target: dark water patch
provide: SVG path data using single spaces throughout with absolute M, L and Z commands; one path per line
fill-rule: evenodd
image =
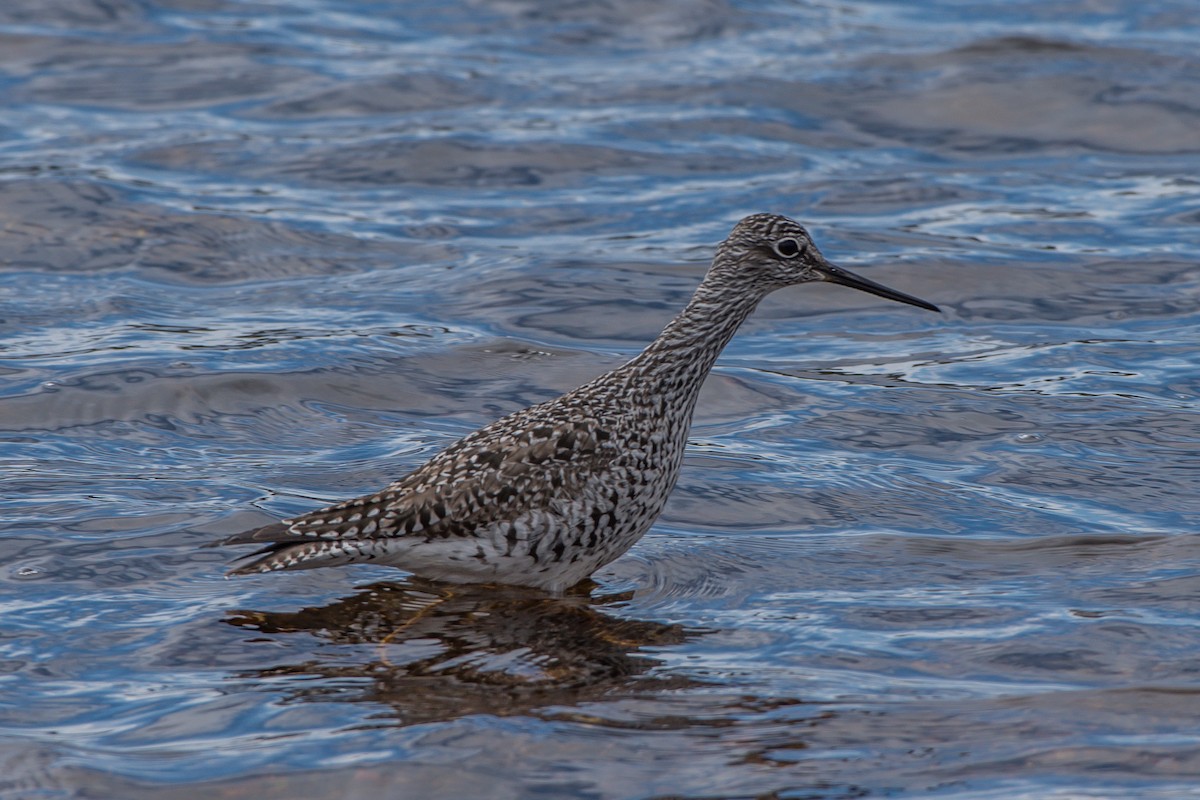
M 28 79 L 15 94 L 20 101 L 151 112 L 176 111 L 253 100 L 292 91 L 307 80 L 309 73 L 298 68 L 268 63 L 264 56 L 278 58 L 286 54 L 278 52 L 264 52 L 262 48 L 214 47 L 211 42 L 134 43 L 81 40 L 66 45 L 56 42 L 42 42 L 41 54 L 51 45 L 55 51 L 52 64 L 29 64 L 29 68 L 52 67 L 48 72 Z M 132 68 L 140 73 L 141 80 L 127 83 L 124 78 Z
M 0 19 L 5 25 L 18 26 L 33 26 L 62 31 L 76 31 L 82 29 L 128 32 L 153 30 L 154 26 L 149 23 L 143 4 L 127 0 L 51 0 L 45 3 L 34 0 L 13 0 L 0 11 Z M 221 5 L 218 0 L 213 6 Z
M 155 281 L 214 284 L 376 269 L 385 264 L 415 260 L 439 260 L 447 254 L 435 255 L 438 245 L 420 255 L 401 242 L 374 242 L 251 216 L 181 213 L 163 205 L 131 199 L 127 193 L 100 183 L 50 180 L 4 182 L 0 198 L 0 208 L 6 216 L 6 234 L 0 242 L 4 274 L 25 270 L 39 273 L 120 271 L 133 272 Z
M 924 78 L 905 86 L 895 83 L 863 105 L 868 126 L 888 135 L 899 135 L 917 144 L 953 148 L 976 153 L 989 150 L 1012 151 L 1078 146 L 1109 152 L 1180 154 L 1194 152 L 1200 145 L 1194 123 L 1200 108 L 1194 103 L 1195 87 L 1200 81 L 1200 61 L 1161 55 L 1151 50 L 1007 37 L 979 42 L 935 54 L 888 57 L 863 66 Z M 1164 71 L 1171 73 L 1173 80 L 1165 87 L 1160 80 Z
M 223 141 L 178 145 L 141 151 L 130 158 L 134 165 L 159 169 L 222 173 L 304 185 L 351 185 L 389 187 L 401 186 L 528 189 L 573 186 L 585 178 L 641 170 L 651 164 L 651 156 L 631 150 L 586 144 L 548 143 L 513 145 L 463 138 L 430 138 L 414 141 L 392 136 L 367 143 L 314 148 L 305 154 L 299 146 L 293 161 L 263 162 L 260 151 L 273 145 L 269 142 Z M 730 168 L 730 161 L 707 157 L 703 161 L 654 157 L 655 170 L 669 169 L 673 159 L 677 174 L 716 172 Z
M 594 48 L 607 56 L 627 50 L 640 51 L 647 47 L 680 46 L 714 39 L 742 27 L 746 22 L 744 12 L 721 0 L 689 0 L 665 3 L 650 7 L 628 0 L 610 0 L 599 4 L 571 2 L 549 6 L 536 2 L 498 3 L 488 2 L 483 5 L 522 29 L 537 52 L 548 53 L 578 52 L 578 48 Z
M 254 108 L 244 113 L 251 118 L 300 120 L 371 117 L 491 103 L 495 101 L 495 94 L 485 95 L 473 88 L 470 81 L 433 74 L 423 75 L 397 75 L 383 80 L 344 82 L 303 92 L 289 91 L 289 99 Z

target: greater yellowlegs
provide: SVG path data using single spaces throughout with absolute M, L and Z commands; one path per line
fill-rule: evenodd
M 828 281 L 937 312 L 934 305 L 857 275 L 826 261 L 802 226 L 777 214 L 756 214 L 741 220 L 718 247 L 712 265 L 688 304 L 644 351 L 629 362 L 553 400 L 518 411 L 465 436 L 404 477 L 377 492 L 233 536 L 225 544 L 265 544 L 230 575 L 331 566 L 362 562 L 394 566 L 428 579 L 460 583 L 504 583 L 559 591 L 569 588 L 627 551 L 652 526 L 676 483 L 699 390 L 719 354 L 763 298 L 777 289 L 812 281 Z

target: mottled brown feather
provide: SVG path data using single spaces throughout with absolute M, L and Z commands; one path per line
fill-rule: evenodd
M 327 553 L 313 541 L 334 541 L 346 538 L 374 539 L 416 536 L 424 538 L 469 537 L 479 525 L 517 517 L 535 508 L 550 509 L 559 493 L 572 494 L 618 454 L 610 428 L 591 418 L 575 419 L 567 432 L 550 424 L 531 427 L 527 424 L 543 416 L 551 424 L 553 409 L 544 404 L 510 415 L 464 437 L 436 455 L 420 469 L 389 485 L 382 491 L 346 500 L 306 514 L 231 536 L 221 544 L 265 544 L 269 545 L 244 557 L 251 560 L 229 571 L 229 576 L 274 571 L 277 564 L 303 556 L 302 563 L 312 561 Z M 532 484 L 555 488 L 553 492 L 517 491 L 512 487 Z M 482 441 L 508 445 L 480 448 Z M 374 519 L 377 524 L 371 532 L 362 530 Z M 288 567 L 301 569 L 301 562 Z M 329 565 L 312 562 L 311 567 Z

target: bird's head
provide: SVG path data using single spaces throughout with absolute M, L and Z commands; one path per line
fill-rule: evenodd
M 784 287 L 812 281 L 826 281 L 861 290 L 885 298 L 935 311 L 939 310 L 935 305 L 887 287 L 832 264 L 821 253 L 803 227 L 789 218 L 773 214 L 755 214 L 742 219 L 719 247 L 710 272 L 711 277 L 764 294 Z

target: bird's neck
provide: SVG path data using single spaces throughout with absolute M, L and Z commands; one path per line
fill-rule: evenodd
M 740 291 L 707 279 L 697 290 L 687 305 L 646 349 L 626 366 L 637 378 L 650 381 L 669 392 L 679 392 L 694 402 L 701 386 L 720 354 L 743 323 L 759 304 L 763 295 L 755 292 Z

